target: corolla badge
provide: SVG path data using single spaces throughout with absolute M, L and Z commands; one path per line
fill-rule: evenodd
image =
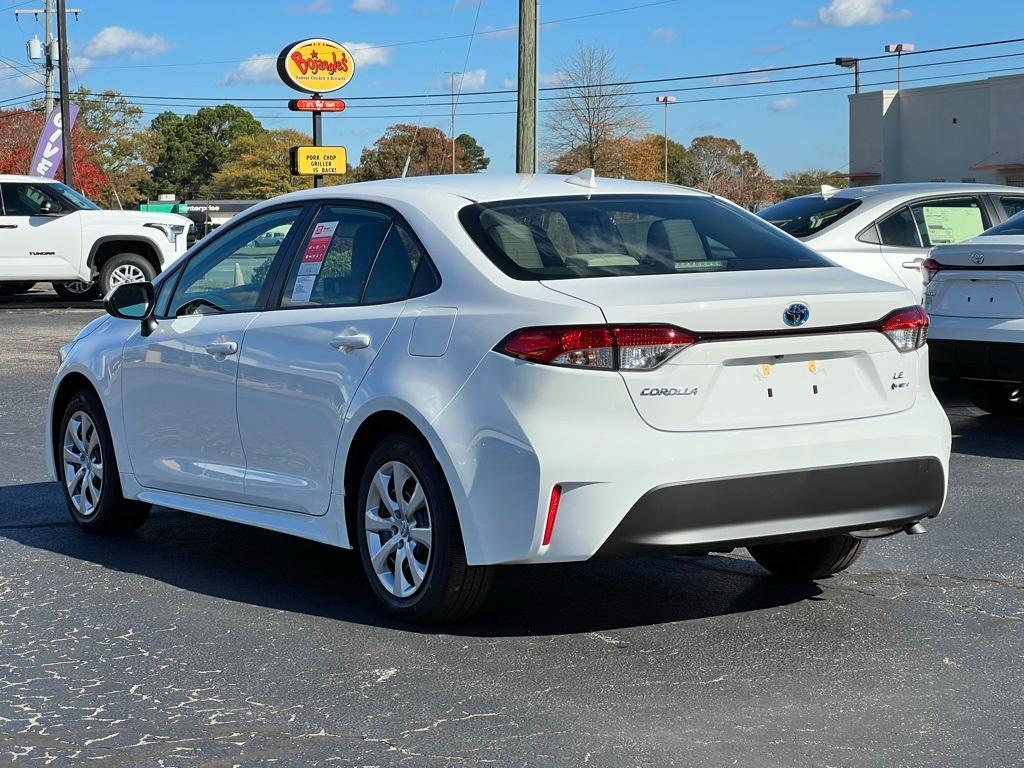
M 985 259 L 984 255 L 980 252 L 974 252 L 970 254 L 971 261 L 976 265 L 980 265 L 984 263 Z
M 786 307 L 783 313 L 783 320 L 786 325 L 792 327 L 797 327 L 803 325 L 808 321 L 810 314 L 809 308 L 806 304 L 800 303 L 792 303 Z

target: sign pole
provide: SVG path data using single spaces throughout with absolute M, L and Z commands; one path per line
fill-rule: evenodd
M 318 147 L 323 146 L 322 127 L 322 111 L 316 110 L 312 112 L 312 129 L 313 145 Z M 313 184 L 314 188 L 319 188 L 323 186 L 323 175 L 314 175 L 313 180 Z M 321 99 L 321 94 L 316 93 L 312 94 L 312 99 Z
M 64 183 L 73 188 L 73 161 L 71 139 L 71 124 L 68 68 L 69 70 L 66 7 L 66 0 L 57 0 L 59 49 L 60 95 L 61 117 L 61 136 L 63 156 Z

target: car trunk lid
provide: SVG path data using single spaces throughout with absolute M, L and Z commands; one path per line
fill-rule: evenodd
M 1024 318 L 1024 243 L 1020 237 L 991 236 L 977 239 L 969 243 L 937 247 L 932 250 L 931 257 L 939 266 L 938 272 L 926 288 L 925 301 L 929 313 L 938 316 L 989 318 Z

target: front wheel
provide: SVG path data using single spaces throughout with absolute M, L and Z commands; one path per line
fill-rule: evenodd
M 83 390 L 74 395 L 66 407 L 57 437 L 56 454 L 58 475 L 61 479 L 66 505 L 73 520 L 82 529 L 91 533 L 129 533 L 142 525 L 150 512 L 150 505 L 125 499 L 121 490 L 118 471 L 108 424 L 98 397 L 91 391 Z
M 156 274 L 152 264 L 139 254 L 127 252 L 115 255 L 106 260 L 100 269 L 99 286 L 103 296 L 107 296 L 115 288 L 122 284 L 139 282 L 152 281 Z
M 750 555 L 763 567 L 780 577 L 803 580 L 812 580 L 826 578 L 849 568 L 865 549 L 866 541 L 846 534 L 839 534 L 811 540 L 747 546 Z
M 1024 417 L 1024 384 L 1011 384 L 999 382 L 985 382 L 969 381 L 967 385 L 969 397 L 978 408 L 994 415 L 1015 418 Z
M 492 578 L 492 568 L 468 565 L 454 502 L 441 469 L 428 447 L 417 437 L 397 433 L 385 439 L 372 454 L 363 473 L 358 500 L 356 534 L 362 565 L 374 595 L 392 613 L 403 620 L 422 622 L 449 621 L 471 615 L 483 602 Z

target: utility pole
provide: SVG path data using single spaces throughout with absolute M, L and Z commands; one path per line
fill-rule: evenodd
M 20 20 L 21 15 L 30 14 L 37 19 L 41 13 L 44 18 L 44 90 L 45 114 L 49 115 L 55 104 L 54 85 L 54 63 L 59 57 L 57 53 L 57 39 L 53 34 L 53 18 L 56 12 L 55 7 L 56 0 L 44 0 L 44 9 L 21 9 L 15 10 L 16 20 Z M 73 13 L 77 16 L 80 9 L 69 9 L 65 12 Z
M 539 0 L 519 0 L 518 90 L 517 99 L 517 124 L 516 169 L 517 173 L 536 173 L 537 157 L 537 57 Z
M 664 182 L 668 184 L 668 109 L 669 105 L 677 101 L 676 97 L 669 95 L 656 96 L 656 102 L 664 104 Z
M 451 157 L 451 166 L 452 174 L 456 174 L 455 143 L 455 133 L 456 101 L 455 76 L 463 73 L 452 71 L 446 71 L 445 74 L 450 74 L 451 106 L 450 131 Z
M 66 0 L 57 0 L 57 17 L 59 48 L 60 96 L 61 114 L 61 137 L 63 152 L 63 159 L 64 181 L 67 186 L 73 187 L 73 165 L 70 123 L 69 72 L 69 65 Z

